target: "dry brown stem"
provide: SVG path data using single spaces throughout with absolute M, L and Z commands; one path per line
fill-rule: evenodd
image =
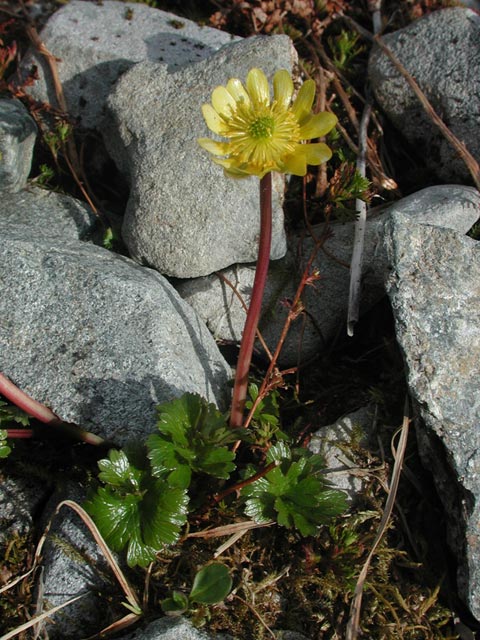
M 350 610 L 350 616 L 346 631 L 345 640 L 356 640 L 360 629 L 360 616 L 364 585 L 372 559 L 379 544 L 387 528 L 395 503 L 396 496 L 401 475 L 404 457 L 407 443 L 410 421 L 408 403 L 408 397 L 405 401 L 403 424 L 400 430 L 400 438 L 396 453 L 390 488 L 384 510 L 374 542 L 358 578 Z
M 235 296 L 236 296 L 245 312 L 248 313 L 248 307 L 244 300 L 242 296 L 239 292 L 237 288 L 225 275 L 220 272 L 215 272 L 215 275 L 227 285 L 231 288 Z M 272 359 L 272 355 L 260 331 L 257 326 L 256 333 L 257 337 L 270 360 Z
M 374 36 L 374 40 L 390 60 L 395 67 L 406 80 L 420 102 L 423 108 L 432 121 L 440 130 L 442 134 L 457 152 L 467 167 L 478 190 L 480 191 L 480 165 L 468 150 L 464 142 L 458 139 L 445 124 L 435 111 L 433 107 L 416 81 L 385 43 L 380 36 Z

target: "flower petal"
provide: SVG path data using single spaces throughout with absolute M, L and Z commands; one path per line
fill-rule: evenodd
M 202 104 L 202 110 L 203 116 L 208 127 L 211 131 L 217 134 L 222 135 L 224 128 L 223 123 L 219 115 L 215 110 L 210 104 Z
M 236 103 L 234 99 L 224 86 L 218 86 L 213 90 L 211 99 L 212 105 L 215 111 L 222 116 L 229 118 L 236 109 Z
M 227 82 L 226 89 L 234 99 L 237 102 L 241 102 L 246 105 L 250 105 L 250 99 L 247 92 L 244 87 L 241 81 L 236 78 L 232 78 Z
M 247 75 L 246 84 L 247 90 L 253 102 L 256 106 L 264 105 L 268 105 L 270 101 L 270 92 L 267 78 L 262 70 L 256 68 L 252 68 Z
M 292 106 L 292 111 L 299 121 L 310 113 L 313 103 L 316 88 L 314 80 L 307 80 L 301 87 L 295 100 Z
M 224 167 L 224 171 L 227 176 L 232 178 L 239 179 L 243 179 L 248 177 L 252 174 L 250 174 L 234 168 L 229 169 L 225 168 Z
M 219 142 L 214 140 L 210 138 L 200 138 L 196 141 L 201 147 L 210 153 L 216 155 L 224 156 L 228 154 L 229 142 Z
M 301 145 L 306 161 L 307 165 L 319 165 L 324 163 L 328 161 L 332 156 L 332 151 L 326 144 L 322 143 L 311 143 L 309 144 Z
M 280 106 L 286 109 L 289 108 L 294 88 L 292 79 L 287 70 L 281 69 L 275 73 L 273 80 L 274 98 Z
M 304 145 L 297 145 L 296 151 L 285 159 L 283 169 L 287 173 L 299 176 L 304 176 L 307 171 L 307 166 L 306 157 L 301 149 Z
M 230 177 L 239 178 L 244 178 L 250 175 L 248 172 L 242 170 L 235 165 L 235 161 L 231 159 L 220 159 L 215 157 L 211 159 L 218 165 L 222 166 L 226 175 Z
M 314 114 L 300 127 L 299 134 L 300 139 L 305 140 L 321 137 L 327 134 L 336 124 L 338 120 L 336 116 L 329 112 L 321 112 L 323 113 Z

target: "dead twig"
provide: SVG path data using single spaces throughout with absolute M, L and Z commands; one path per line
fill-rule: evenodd
M 439 129 L 442 134 L 457 152 L 467 167 L 477 188 L 480 192 L 480 165 L 468 150 L 464 142 L 458 139 L 445 124 L 435 111 L 433 107 L 415 80 L 385 43 L 381 37 L 377 35 L 373 39 L 387 56 L 395 67 L 405 79 L 413 91 L 420 102 L 423 108 L 432 121 Z
M 355 204 L 356 211 L 358 212 L 358 216 L 355 222 L 354 237 L 354 242 L 350 268 L 350 278 L 347 323 L 347 332 L 349 336 L 353 336 L 354 332 L 354 327 L 358 320 L 359 316 L 360 296 L 362 269 L 363 259 L 364 241 L 367 219 L 367 207 L 366 202 L 357 197 Z M 366 103 L 362 116 L 359 131 L 359 152 L 357 158 L 356 168 L 358 173 L 365 178 L 366 170 L 367 132 L 372 106 L 371 102 Z
M 350 268 L 350 277 L 347 322 L 347 333 L 351 338 L 354 333 L 354 326 L 358 322 L 359 314 L 362 271 L 364 244 L 364 239 L 367 221 L 367 204 L 361 199 L 357 197 L 355 205 L 358 215 L 355 224 L 353 249 Z M 364 179 L 366 175 L 366 161 L 369 150 L 368 139 L 368 127 L 372 111 L 373 101 L 371 95 L 367 94 L 366 99 L 358 131 L 358 152 L 356 166 L 357 171 Z M 368 0 L 368 9 L 372 14 L 372 18 L 374 33 L 379 33 L 381 28 L 381 0 Z
M 220 272 L 215 272 L 215 275 L 223 282 L 232 289 L 233 292 L 239 301 L 242 307 L 247 314 L 248 308 L 242 296 L 235 285 L 223 274 Z M 256 335 L 269 359 L 272 360 L 272 355 L 260 331 L 257 326 Z
M 44 57 L 48 65 L 54 88 L 56 98 L 59 106 L 63 113 L 68 114 L 68 107 L 63 90 L 62 84 L 59 76 L 57 63 L 58 59 L 49 51 L 40 37 L 35 27 L 30 18 L 22 0 L 20 0 L 22 10 L 27 21 L 26 32 L 33 45 L 40 55 Z M 70 172 L 77 185 L 85 199 L 94 213 L 106 227 L 108 225 L 103 215 L 95 205 L 87 190 L 84 185 L 86 181 L 75 143 L 74 139 L 71 135 L 66 141 L 65 146 L 65 158 Z
M 373 35 L 369 31 L 362 27 L 354 20 L 348 16 L 342 14 L 342 18 L 361 34 L 364 38 L 371 42 L 375 42 L 387 56 L 398 71 L 405 79 L 415 94 L 425 111 L 432 121 L 440 130 L 442 134 L 457 152 L 464 162 L 470 173 L 477 189 L 480 191 L 480 165 L 468 150 L 464 142 L 459 140 L 450 130 L 436 112 L 428 99 L 416 81 L 386 44 L 380 35 Z
M 360 616 L 364 585 L 367 576 L 371 561 L 380 542 L 385 532 L 394 507 L 397 492 L 402 470 L 403 461 L 407 444 L 410 420 L 409 416 L 408 397 L 405 402 L 403 423 L 400 432 L 400 437 L 398 446 L 396 451 L 395 460 L 389 492 L 377 534 L 357 581 L 350 610 L 350 617 L 347 626 L 345 640 L 356 640 L 360 629 Z

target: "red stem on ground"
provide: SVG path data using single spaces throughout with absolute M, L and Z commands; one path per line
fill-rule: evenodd
M 259 246 L 255 277 L 252 291 L 252 295 L 243 333 L 237 366 L 232 401 L 232 406 L 230 418 L 230 427 L 237 428 L 243 426 L 243 416 L 248 384 L 248 377 L 257 327 L 260 315 L 263 296 L 269 266 L 272 226 L 272 180 L 271 173 L 267 173 L 260 181 L 260 214 L 261 212 Z
M 0 372 L 0 393 L 6 398 L 29 415 L 34 418 L 44 423 L 51 424 L 61 424 L 61 421 L 49 408 L 33 399 L 21 390 Z
M 232 493 L 236 491 L 239 491 L 243 488 L 249 485 L 268 474 L 268 473 L 279 465 L 279 461 L 273 461 L 254 475 L 228 488 L 215 496 L 212 501 L 214 504 L 219 502 Z
M 28 439 L 32 438 L 34 433 L 32 429 L 24 428 L 18 429 L 4 429 L 7 433 L 7 438 L 14 439 Z
M 41 403 L 33 399 L 20 389 L 0 372 L 0 393 L 11 402 L 32 417 L 51 426 L 60 427 L 63 433 L 70 435 L 72 438 L 97 446 L 105 444 L 104 439 L 77 426 L 63 421 L 47 407 Z M 21 437 L 26 438 L 32 435 L 18 435 L 18 432 L 28 434 L 31 430 L 26 429 L 22 430 L 8 429 L 8 437 L 17 438 Z

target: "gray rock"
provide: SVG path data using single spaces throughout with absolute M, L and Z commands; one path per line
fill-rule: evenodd
M 77 513 L 63 505 L 52 521 L 52 526 L 43 548 L 42 559 L 42 570 L 38 575 L 36 587 L 37 595 L 36 600 L 40 608 L 38 614 L 45 610 L 61 605 L 81 594 L 80 599 L 70 604 L 47 618 L 40 626 L 51 640 L 76 640 L 87 637 L 98 632 L 115 620 L 111 602 L 115 600 L 120 603 L 125 597 L 93 536 Z M 67 487 L 59 488 L 48 503 L 44 513 L 44 528 L 52 516 L 57 506 L 62 500 L 69 499 L 81 505 L 85 497 L 84 489 L 70 483 Z
M 15 192 L 23 188 L 26 184 L 31 168 L 33 150 L 36 138 L 37 128 L 35 123 L 22 103 L 17 100 L 1 99 L 0 104 L 0 191 Z
M 132 633 L 123 636 L 118 640 L 233 640 L 231 636 L 220 634 L 215 634 L 214 636 L 196 628 L 187 620 L 183 618 L 176 618 L 164 617 L 151 622 L 145 627 L 140 627 Z
M 319 354 L 345 323 L 348 303 L 349 268 L 354 233 L 353 224 L 334 224 L 332 237 L 328 239 L 325 246 L 329 254 L 319 251 L 312 268 L 320 273 L 320 280 L 305 289 L 304 302 L 307 314 L 294 321 L 279 360 L 281 366 L 291 366 Z M 367 225 L 365 244 L 362 310 L 366 311 L 384 295 L 383 276 L 389 264 L 381 241 L 385 222 L 393 214 L 400 215 L 411 224 L 432 224 L 466 233 L 477 220 L 480 210 L 480 193 L 469 186 L 443 185 L 428 188 L 411 195 L 384 209 L 382 213 L 371 217 Z M 197 312 L 217 339 L 240 341 L 246 314 L 241 304 L 229 285 L 216 274 L 207 277 L 177 282 L 175 286 L 180 294 Z M 260 330 L 271 350 L 275 348 L 288 312 L 282 301 L 293 299 L 300 276 L 302 263 L 295 259 L 300 243 L 298 236 L 290 239 L 291 249 L 285 258 L 271 263 L 265 292 Z M 241 295 L 248 306 L 254 278 L 254 265 L 239 265 L 221 272 Z M 313 248 L 313 242 L 308 239 L 303 241 L 301 253 L 307 260 Z
M 334 488 L 345 491 L 350 501 L 354 501 L 357 496 L 361 494 L 364 484 L 363 479 L 365 475 L 355 462 L 354 457 L 355 449 L 360 446 L 365 447 L 371 430 L 372 420 L 371 410 L 365 407 L 340 418 L 333 424 L 324 427 L 314 433 L 308 445 L 308 449 L 314 453 L 323 455 L 326 465 L 325 475 Z
M 476 159 L 480 161 L 480 51 L 480 15 L 469 9 L 457 7 L 434 12 L 404 28 L 383 37 L 385 43 L 416 80 L 436 111 L 450 129 L 467 147 Z M 376 99 L 394 124 L 411 143 L 419 147 L 429 165 L 443 181 L 471 180 L 469 172 L 457 153 L 432 122 L 409 86 L 384 53 L 376 47 L 372 53 L 369 63 L 369 76 Z
M 391 271 L 386 282 L 395 318 L 397 338 L 403 351 L 408 372 L 408 384 L 423 422 L 418 424 L 417 433 L 420 451 L 425 463 L 431 470 L 447 515 L 449 543 L 458 561 L 457 577 L 459 594 L 476 618 L 480 620 L 480 534 L 478 525 L 480 518 L 480 329 L 478 321 L 480 313 L 480 244 L 451 230 L 406 224 L 399 216 L 393 216 L 388 224 L 385 239 L 385 247 L 391 263 Z
M 223 169 L 211 161 L 206 152 L 199 147 L 196 139 L 209 134 L 201 112 L 201 105 L 210 101 L 212 90 L 232 77 L 244 79 L 251 67 L 260 66 L 270 78 L 278 68 L 291 69 L 295 56 L 291 40 L 285 36 L 251 38 L 229 45 L 208 59 L 171 74 L 164 65 L 141 62 L 121 77 L 108 101 L 109 114 L 103 132 L 107 148 L 117 164 L 129 179 L 131 190 L 123 227 L 123 237 L 133 258 L 156 269 L 166 275 L 182 278 L 206 275 L 237 262 L 249 262 L 256 259 L 260 224 L 258 179 L 233 180 L 224 176 Z M 283 197 L 283 178 L 274 188 L 272 258 L 282 257 L 286 251 L 281 204 Z
M 3 231 L 0 249 L 0 280 L 3 286 L 0 301 L 0 370 L 31 396 L 47 405 L 64 420 L 82 425 L 91 431 L 122 444 L 129 439 L 144 437 L 155 426 L 155 406 L 187 391 L 198 393 L 210 401 L 225 406 L 227 381 L 230 371 L 207 329 L 189 306 L 185 304 L 167 281 L 159 274 L 128 259 L 91 244 L 67 240 L 59 246 L 56 238 L 47 239 L 28 227 L 19 225 Z
M 0 229 L 8 233 L 8 230 L 18 226 L 29 226 L 35 234 L 49 238 L 57 237 L 59 241 L 79 239 L 86 240 L 93 235 L 98 225 L 98 220 L 90 208 L 85 204 L 69 196 L 32 186 L 27 190 L 23 190 L 17 193 L 10 194 L 4 193 L 2 197 L 2 206 L 0 212 Z
M 12 535 L 24 536 L 30 532 L 32 527 L 34 514 L 48 494 L 48 488 L 34 479 L 6 475 L 2 472 L 0 476 L 0 545 L 6 544 Z
M 234 640 L 232 636 L 223 634 L 211 634 L 196 628 L 187 620 L 183 618 L 174 618 L 164 617 L 150 623 L 145 627 L 140 627 L 132 633 L 123 636 L 118 640 Z M 275 636 L 280 640 L 307 640 L 307 638 L 300 633 L 289 631 L 275 631 Z
M 118 77 L 135 63 L 145 60 L 163 62 L 174 69 L 199 61 L 235 38 L 216 29 L 199 26 L 194 22 L 140 3 L 105 0 L 101 3 L 72 0 L 50 18 L 40 36 L 47 49 L 59 59 L 57 67 L 70 114 L 79 118 L 81 125 L 86 128 L 99 128 L 107 94 Z M 44 57 L 32 51 L 23 62 L 23 69 L 29 69 L 33 63 L 38 67 L 39 79 L 29 91 L 33 98 L 58 106 L 50 73 Z M 145 86 L 135 101 L 140 102 L 143 94 L 149 90 Z

